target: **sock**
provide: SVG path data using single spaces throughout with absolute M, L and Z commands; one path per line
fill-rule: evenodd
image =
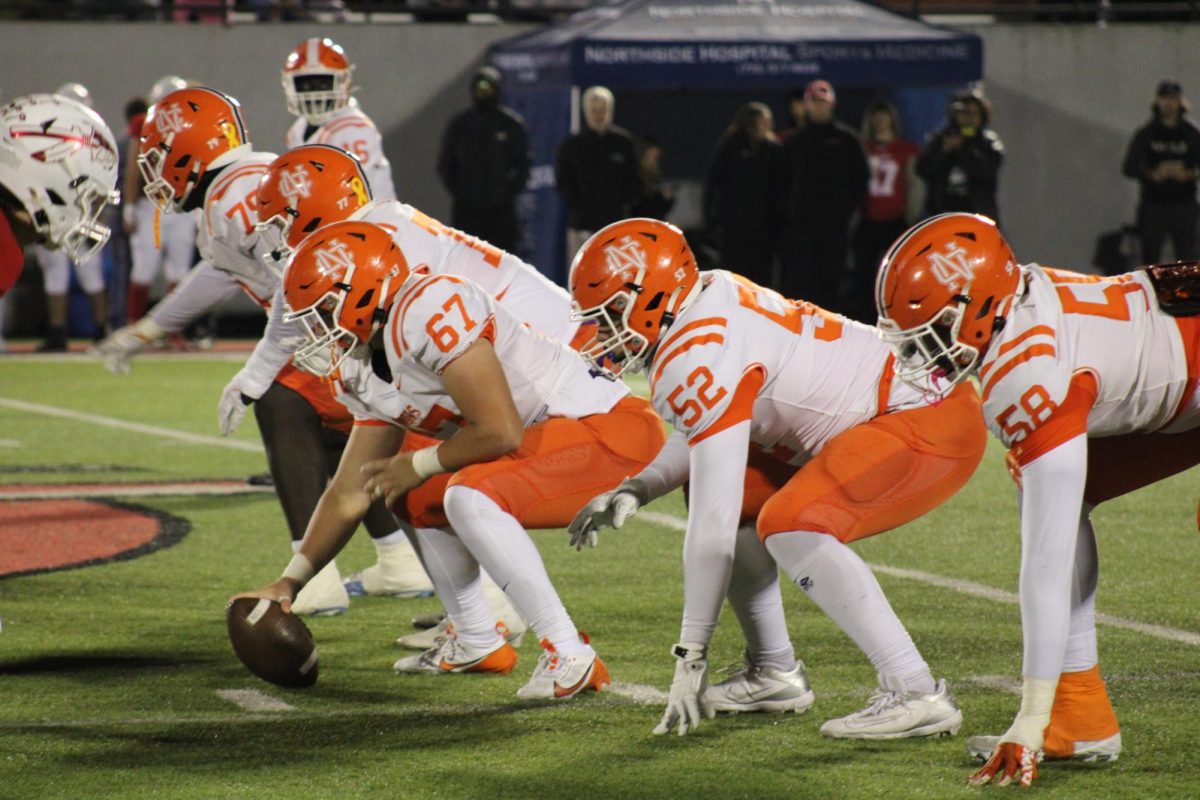
M 128 291 L 127 306 L 127 320 L 130 324 L 139 320 L 144 316 L 148 303 L 150 287 L 149 285 L 137 283 L 130 283 Z
M 455 629 L 459 642 L 477 649 L 494 649 L 500 642 L 495 627 L 494 615 L 483 592 L 478 563 L 457 536 L 445 529 L 421 528 L 416 531 L 429 575 Z
M 480 491 L 460 485 L 448 487 L 444 497 L 445 513 L 464 544 L 510 598 L 541 640 L 546 640 L 565 656 L 588 652 L 591 648 L 579 638 L 578 631 L 561 602 L 546 571 L 538 550 L 520 523 Z
M 1045 732 L 1045 752 L 1055 756 L 1068 757 L 1074 753 L 1074 742 L 1103 740 L 1119 732 L 1119 725 L 1098 666 L 1087 670 L 1061 673 L 1059 680 L 1051 713 L 1051 721 Z
M 756 666 L 783 672 L 791 670 L 796 662 L 794 650 L 788 634 L 779 584 L 778 567 L 759 538 L 754 526 L 746 526 L 738 529 L 735 557 L 727 598 L 738 619 L 746 640 L 748 661 Z
M 855 552 L 832 536 L 820 533 L 796 531 L 773 534 L 766 541 L 767 549 L 784 571 L 855 643 L 866 655 L 878 673 L 881 687 L 894 691 L 910 691 L 928 694 L 936 691 L 936 682 L 904 626 L 896 616 L 871 570 Z

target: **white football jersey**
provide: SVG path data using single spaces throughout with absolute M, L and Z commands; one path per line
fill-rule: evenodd
M 288 131 L 285 141 L 288 150 L 304 144 L 322 144 L 334 146 L 353 154 L 361 161 L 374 197 L 378 199 L 394 199 L 396 195 L 390 164 L 383 152 L 382 137 L 372 120 L 356 105 L 350 105 L 338 111 L 326 122 L 317 128 L 306 138 L 308 123 L 304 117 L 298 117 Z
M 984 415 L 991 432 L 1009 448 L 1021 442 L 1042 424 L 1065 400 L 1073 374 L 1090 371 L 1098 383 L 1098 393 L 1087 419 L 1088 435 L 1097 437 L 1158 430 L 1169 422 L 1179 408 L 1187 381 L 1187 367 L 1181 334 L 1175 320 L 1158 309 L 1152 288 L 1144 272 L 1105 277 L 1048 269 L 1035 264 L 1021 267 L 1026 287 L 1008 315 L 1005 327 L 992 342 L 979 368 Z
M 660 343 L 648 369 L 654 409 L 695 443 L 723 428 L 719 423 L 731 406 L 744 375 L 760 369 L 764 380 L 752 403 L 751 440 L 780 460 L 799 466 L 807 461 L 836 435 L 883 412 L 922 405 L 926 402 L 918 391 L 893 378 L 890 351 L 874 329 L 803 302 L 789 300 L 728 271 L 701 272 L 704 290 L 676 319 Z
M 225 167 L 207 190 L 197 237 L 197 244 L 203 257 L 216 268 L 231 274 L 260 305 L 267 306 L 280 282 L 280 277 L 266 267 L 262 259 L 265 249 L 261 244 L 255 226 L 257 222 L 257 192 L 259 180 L 276 156 L 269 153 L 253 152 Z
M 580 418 L 608 411 L 629 392 L 623 384 L 593 376 L 576 351 L 533 331 L 496 302 L 480 287 L 466 279 L 445 275 L 411 275 L 393 301 L 383 337 L 390 381 L 371 362 L 368 348 L 360 348 L 342 362 L 334 383 L 335 393 L 358 419 L 380 421 L 413 429 L 441 439 L 449 438 L 462 424 L 461 412 L 442 384 L 441 373 L 481 337 L 491 340 L 510 388 L 518 412 L 527 428 L 551 417 Z
M 358 210 L 351 218 L 377 224 L 391 231 L 411 270 L 427 269 L 431 274 L 453 275 L 466 278 L 478 286 L 517 318 L 550 338 L 570 342 L 580 323 L 571 320 L 571 300 L 566 291 L 549 280 L 535 268 L 518 258 L 474 237 L 448 227 L 410 206 L 394 200 L 377 200 Z

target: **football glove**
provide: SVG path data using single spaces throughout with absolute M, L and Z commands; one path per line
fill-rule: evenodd
M 574 518 L 568 527 L 569 545 L 580 551 L 586 545 L 593 548 L 597 545 L 599 530 L 608 527 L 619 529 L 629 517 L 633 516 L 649 499 L 648 490 L 644 482 L 636 478 L 626 478 L 616 489 L 602 494 L 591 500 Z
M 994 780 L 996 786 L 1006 786 L 1015 780 L 1023 787 L 1028 787 L 1037 777 L 1037 762 L 1041 760 L 1045 729 L 1049 723 L 1049 713 L 1029 713 L 1024 709 L 1031 704 L 1027 698 L 1009 729 L 1003 736 L 988 761 L 967 779 L 973 785 L 982 785 Z M 1045 694 L 1044 686 L 1040 691 L 1034 683 L 1049 684 L 1049 698 L 1053 698 L 1054 682 L 1036 681 L 1026 677 L 1026 694 Z
M 715 715 L 706 698 L 708 664 L 705 646 L 694 643 L 678 643 L 671 650 L 677 659 L 675 674 L 670 690 L 666 709 L 660 722 L 653 730 L 654 735 L 666 734 L 676 725 L 681 736 L 698 727 L 703 716 L 712 719 Z
M 235 432 L 240 425 L 246 413 L 246 409 L 255 400 L 242 393 L 235 377 L 223 390 L 218 406 L 218 422 L 222 436 L 228 436 Z

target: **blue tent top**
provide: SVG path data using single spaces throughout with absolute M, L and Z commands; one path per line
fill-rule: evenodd
M 609 0 L 546 28 L 493 46 L 489 59 L 504 73 L 510 85 L 603 85 L 613 88 L 665 89 L 678 88 L 790 88 L 820 77 L 842 86 L 897 86 L 963 84 L 982 77 L 982 45 L 979 36 L 921 22 L 857 0 Z

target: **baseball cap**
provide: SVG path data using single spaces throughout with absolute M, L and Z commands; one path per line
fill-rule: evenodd
M 1156 97 L 1178 97 L 1182 95 L 1182 89 L 1180 84 L 1176 81 L 1168 79 L 1160 82 L 1157 87 L 1156 92 Z
M 828 81 L 819 79 L 809 83 L 805 90 L 804 99 L 819 99 L 834 102 L 836 97 L 833 87 Z

